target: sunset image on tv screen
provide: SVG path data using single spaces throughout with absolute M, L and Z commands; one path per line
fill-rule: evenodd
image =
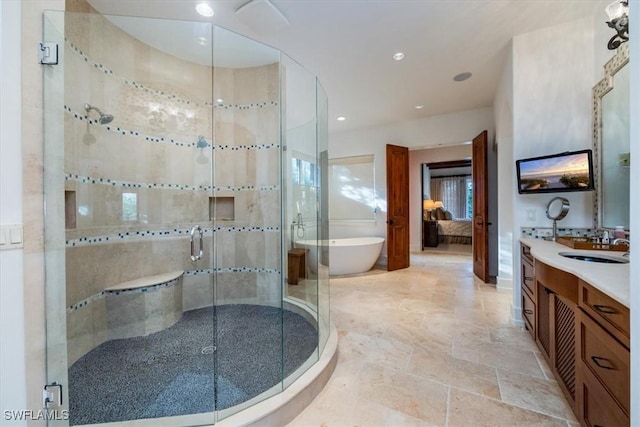
M 525 161 L 520 163 L 520 191 L 528 191 L 558 189 L 585 189 L 590 187 L 589 160 L 588 153 L 580 153 L 564 156 Z

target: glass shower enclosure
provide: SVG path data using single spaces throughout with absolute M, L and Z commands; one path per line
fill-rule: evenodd
M 118 422 L 136 425 L 210 425 L 280 393 L 317 361 L 328 337 L 329 313 L 328 255 L 318 243 L 328 236 L 326 184 L 327 152 L 327 98 L 315 77 L 280 51 L 208 23 L 64 12 L 45 12 L 43 40 L 58 48 L 58 64 L 44 65 L 45 129 L 45 238 L 47 337 L 47 373 L 52 402 L 68 414 L 51 425 L 85 425 Z M 312 240 L 320 250 L 305 253 L 295 281 L 288 271 L 296 240 Z

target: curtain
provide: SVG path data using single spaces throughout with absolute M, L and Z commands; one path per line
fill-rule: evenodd
M 452 213 L 453 218 L 462 219 L 467 217 L 467 176 L 454 176 L 450 177 L 431 177 L 431 182 L 430 186 L 431 192 L 431 199 L 435 201 L 442 201 L 445 209 Z

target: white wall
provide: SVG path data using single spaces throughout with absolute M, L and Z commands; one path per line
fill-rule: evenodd
M 498 108 L 501 113 L 496 127 L 503 132 L 504 140 L 499 142 L 499 148 L 509 141 L 509 108 L 510 104 L 513 134 L 512 159 L 508 159 L 508 148 L 504 147 L 506 156 L 500 155 L 500 166 L 509 170 L 511 175 L 505 170 L 501 175 L 513 184 L 515 159 L 575 150 L 591 148 L 591 89 L 594 84 L 594 18 L 582 19 L 517 36 L 512 40 L 512 70 L 505 70 Z M 518 195 L 513 187 L 507 193 L 506 182 L 501 182 L 500 194 L 514 194 L 512 214 L 512 273 L 513 283 L 520 283 L 519 258 L 519 239 L 521 227 L 550 227 L 552 222 L 545 217 L 545 206 L 554 195 Z M 563 193 L 571 204 L 571 210 L 560 226 L 586 228 L 592 226 L 592 210 L 593 196 L 591 192 Z M 521 294 L 519 286 L 513 286 L 512 314 L 514 323 L 521 324 Z M 508 230 L 501 229 L 501 252 L 508 250 Z M 527 221 L 527 211 L 534 212 L 535 220 Z M 513 82 L 511 96 L 509 96 L 509 72 Z
M 484 130 L 489 130 L 490 142 L 493 134 L 493 113 L 491 107 L 450 114 L 435 116 L 417 120 L 350 132 L 331 134 L 329 138 L 329 158 L 369 154 L 374 155 L 376 197 L 382 210 L 377 213 L 374 221 L 364 222 L 353 221 L 348 224 L 334 222 L 330 223 L 330 234 L 332 238 L 362 236 L 375 236 L 386 237 L 386 157 L 385 150 L 386 144 L 405 146 L 411 149 L 456 145 L 467 142 Z M 420 174 L 419 168 L 410 179 L 410 185 L 417 185 L 419 198 Z M 412 236 L 421 231 L 411 222 L 409 231 Z M 380 261 L 385 264 L 386 256 L 386 244 Z
M 630 304 L 631 321 L 631 348 L 635 350 L 631 352 L 631 414 L 630 426 L 640 426 L 640 350 L 640 311 L 640 250 L 635 249 L 630 253 L 631 263 Z M 640 50 L 638 41 L 640 40 L 640 25 L 634 25 L 640 18 L 640 1 L 632 0 L 630 8 L 631 18 L 630 39 L 636 41 L 630 43 L 631 91 L 631 113 L 630 122 L 631 133 L 630 140 L 637 142 L 631 145 L 631 154 L 635 160 L 640 158 L 640 132 Z M 631 165 L 630 176 L 631 185 L 630 212 L 632 234 L 637 236 L 640 232 L 640 165 L 637 161 Z M 638 238 L 633 243 L 637 244 Z
M 22 178 L 21 111 L 20 67 L 21 61 L 21 1 L 1 1 L 0 6 L 0 28 L 2 32 L 0 38 L 0 94 L 0 225 L 22 224 Z M 0 411 L 27 409 L 25 370 L 25 342 L 23 272 L 24 251 L 20 249 L 0 250 L 0 379 Z M 11 422 L 11 426 L 26 425 L 25 422 Z M 10 423 L 2 415 L 0 424 Z
M 498 225 L 497 229 L 498 235 L 498 266 L 497 287 L 505 289 L 513 288 L 513 244 L 514 240 L 513 207 L 515 196 L 515 175 L 513 149 L 514 140 L 513 135 L 512 107 L 513 103 L 513 51 L 510 43 L 506 64 L 494 100 L 494 116 L 496 120 L 497 167 L 498 171 L 498 213 Z M 521 319 L 520 313 L 512 313 L 512 319 Z

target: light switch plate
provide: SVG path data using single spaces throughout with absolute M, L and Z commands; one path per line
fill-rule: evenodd
M 536 221 L 536 210 L 534 209 L 527 209 L 526 212 L 526 217 L 527 221 Z
M 21 224 L 13 224 L 11 225 L 0 225 L 0 249 L 5 250 L 23 248 L 23 228 Z

